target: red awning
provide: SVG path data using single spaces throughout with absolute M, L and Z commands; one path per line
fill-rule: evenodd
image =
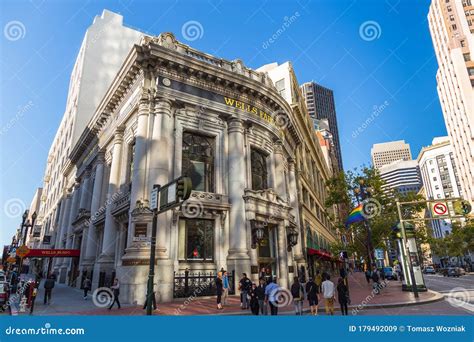
M 28 254 L 24 257 L 79 257 L 80 255 L 80 250 L 78 249 L 29 249 L 29 250 Z
M 315 255 L 325 260 L 333 260 L 331 253 L 321 250 L 311 249 L 313 248 L 307 248 L 307 251 L 309 255 Z

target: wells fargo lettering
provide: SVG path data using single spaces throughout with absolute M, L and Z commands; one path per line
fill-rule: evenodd
M 225 103 L 228 106 L 236 108 L 258 116 L 269 123 L 274 124 L 274 120 L 272 116 L 264 111 L 250 104 L 240 101 L 236 100 L 232 98 L 224 97 Z

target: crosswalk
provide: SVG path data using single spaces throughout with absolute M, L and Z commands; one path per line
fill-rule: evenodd
M 458 287 L 448 291 L 437 291 L 443 294 L 447 302 L 454 307 L 461 308 L 474 313 L 474 289 L 467 289 Z

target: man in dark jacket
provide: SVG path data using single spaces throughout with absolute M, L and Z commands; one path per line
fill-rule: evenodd
M 251 288 L 252 284 L 246 273 L 243 273 L 241 279 L 239 283 L 239 288 L 241 292 L 242 298 L 242 309 L 249 309 L 249 307 L 248 294 Z
M 44 298 L 44 304 L 49 304 L 51 300 L 52 290 L 54 288 L 55 284 L 54 278 L 53 280 L 51 276 L 47 278 L 44 284 L 45 293 Z
M 262 278 L 259 280 L 259 284 L 256 288 L 255 291 L 258 301 L 260 311 L 262 315 L 267 315 L 267 305 L 265 302 L 265 291 L 266 285 L 265 280 L 266 279 Z

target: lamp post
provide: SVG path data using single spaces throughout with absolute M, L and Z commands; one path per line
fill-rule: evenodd
M 298 232 L 294 227 L 290 227 L 287 235 L 288 251 L 289 252 L 291 251 L 292 247 L 296 246 L 296 245 L 298 241 Z
M 33 213 L 31 219 L 31 224 L 29 220 L 27 220 L 27 219 L 29 212 L 28 210 L 25 210 L 24 214 L 22 216 L 22 231 L 24 228 L 23 245 L 26 245 L 26 241 L 28 233 L 28 229 L 33 227 L 35 223 L 37 216 L 36 212 Z
M 265 224 L 266 223 L 255 220 L 251 220 L 252 230 L 252 246 L 251 244 L 252 249 L 256 249 L 257 245 L 264 239 L 265 232 L 264 228 Z
M 365 181 L 361 178 L 359 181 L 359 187 L 354 188 L 354 193 L 358 203 L 359 204 L 371 198 L 373 190 L 370 186 L 365 185 Z M 370 225 L 368 220 L 364 220 L 364 224 L 366 228 L 367 232 L 367 242 L 366 244 L 367 248 L 367 252 L 369 267 L 373 266 L 372 242 L 371 244 L 372 238 L 372 234 Z

